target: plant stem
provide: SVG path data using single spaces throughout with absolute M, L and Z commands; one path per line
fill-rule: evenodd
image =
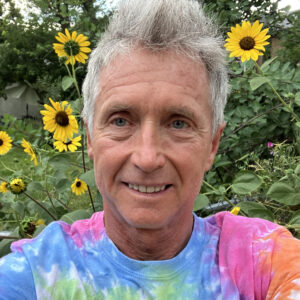
M 45 207 L 39 202 L 32 197 L 28 194 L 25 192 L 23 192 L 24 194 L 38 205 L 45 211 L 54 219 L 52 220 L 56 220 L 55 216 Z
M 72 65 L 72 75 L 69 69 L 68 65 L 65 64 L 69 77 L 71 77 L 73 80 L 73 82 L 75 86 L 79 99 L 81 99 L 81 95 L 78 85 L 76 77 L 76 73 L 74 67 L 74 65 Z
M 284 101 L 277 91 L 273 86 L 271 82 L 268 79 L 267 83 L 277 97 L 280 101 L 290 112 L 297 122 L 300 122 L 300 118 L 296 115 L 290 105 Z M 260 67 L 257 63 L 255 61 L 256 67 L 261 75 L 265 77 L 264 73 Z
M 20 239 L 20 237 L 8 236 L 6 236 L 0 235 L 0 239 L 15 239 L 16 240 Z
M 82 100 L 80 91 L 78 85 L 76 77 L 76 74 L 75 69 L 73 64 L 72 67 L 72 72 L 74 84 L 78 94 L 79 100 L 80 98 L 81 110 L 82 108 Z
M 18 223 L 19 230 L 19 234 L 20 234 L 22 238 L 25 238 L 25 233 L 19 219 L 18 214 L 15 210 L 14 214 L 15 213 L 17 223 Z
M 57 212 L 51 197 L 47 189 L 46 191 L 47 195 L 55 212 L 57 215 Z
M 82 144 L 82 148 L 81 146 L 82 151 L 82 155 L 83 167 L 84 172 L 86 172 L 86 168 L 85 159 L 84 151 L 85 143 L 84 144 L 85 138 L 83 133 L 81 136 Z M 89 195 L 92 206 L 94 212 L 96 211 L 95 208 L 94 203 L 90 189 L 91 188 L 87 185 Z M 81 124 L 82 126 L 82 121 Z
M 56 199 L 57 201 L 69 211 L 70 211 L 70 208 L 60 200 L 57 198 Z M 47 194 L 48 197 L 51 202 L 52 203 L 52 199 L 50 194 L 47 189 L 42 190 Z M 54 205 L 52 204 L 53 206 L 54 208 Z

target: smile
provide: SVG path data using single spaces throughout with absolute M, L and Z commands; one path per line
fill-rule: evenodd
M 163 191 L 171 185 L 155 186 L 147 186 L 143 185 L 131 184 L 129 182 L 128 187 L 131 189 L 144 193 L 153 193 Z

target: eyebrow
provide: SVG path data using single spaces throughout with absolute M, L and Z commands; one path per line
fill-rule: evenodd
M 122 103 L 116 103 L 104 109 L 104 113 L 106 117 L 107 116 L 117 112 L 126 111 L 128 111 L 133 108 L 133 105 L 130 105 Z
M 181 106 L 172 106 L 164 108 L 163 107 L 163 112 L 167 115 L 182 115 L 187 118 L 194 120 L 198 119 L 197 118 L 196 113 L 187 106 L 183 105 Z M 105 116 L 108 116 L 113 114 L 117 112 L 128 111 L 129 111 L 135 108 L 135 105 L 126 104 L 122 103 L 116 103 L 106 108 L 104 111 Z
M 189 107 L 185 106 L 179 106 L 181 107 L 176 106 L 172 107 L 172 106 L 165 109 L 166 113 L 170 115 L 182 115 L 190 119 L 195 120 L 197 119 L 197 117 L 194 111 L 192 111 Z

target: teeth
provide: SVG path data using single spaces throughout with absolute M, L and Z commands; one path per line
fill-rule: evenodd
M 138 186 L 139 188 L 138 189 L 139 191 L 144 193 L 147 192 L 147 187 L 145 186 Z
M 132 184 L 128 184 L 129 188 L 136 190 L 143 193 L 150 193 L 157 192 L 165 190 L 166 186 L 147 186 Z
M 147 188 L 146 192 L 149 193 L 153 193 L 155 191 L 155 187 L 147 187 Z

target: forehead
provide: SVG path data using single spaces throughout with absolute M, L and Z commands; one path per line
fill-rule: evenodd
M 100 94 L 108 96 L 109 92 L 114 90 L 116 88 L 124 86 L 129 86 L 142 81 L 146 83 L 150 83 L 159 82 L 176 86 L 182 89 L 182 92 L 187 91 L 190 93 L 192 92 L 194 98 L 201 98 L 205 94 L 210 96 L 209 82 L 206 67 L 201 63 L 193 60 L 187 57 L 170 50 L 166 51 L 156 52 L 141 48 L 138 48 L 127 54 L 119 55 L 106 67 L 102 71 L 100 75 Z

